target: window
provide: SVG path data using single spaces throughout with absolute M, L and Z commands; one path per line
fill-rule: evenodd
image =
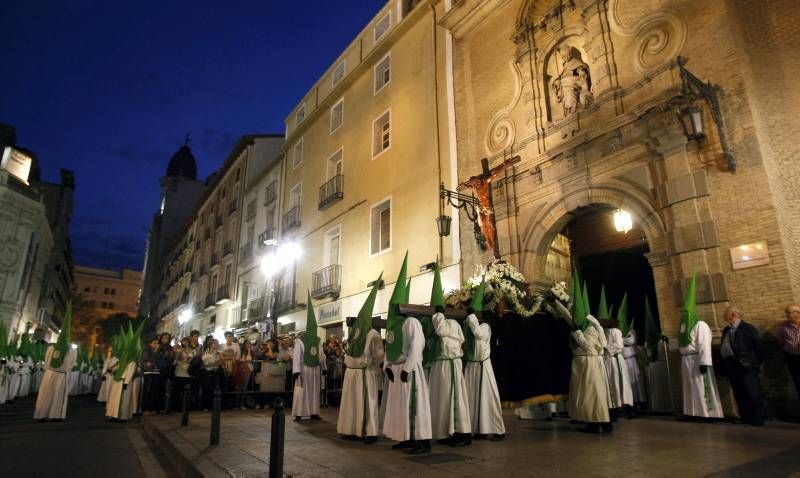
M 294 147 L 293 163 L 293 169 L 298 167 L 302 163 L 303 155 L 303 140 L 302 137 Z
M 302 197 L 302 183 L 299 183 L 293 187 L 290 191 L 290 209 L 295 207 L 300 206 Z
M 341 148 L 329 158 L 327 166 L 327 175 L 326 179 L 330 180 L 336 176 L 342 174 L 343 168 L 343 151 Z
M 390 249 L 391 245 L 391 197 L 372 207 L 370 217 L 371 224 L 370 225 L 371 236 L 370 247 L 370 255 L 375 255 L 381 253 Z
M 323 246 L 324 251 L 323 264 L 326 267 L 340 264 L 340 242 L 341 230 L 340 226 L 337 226 L 325 233 L 325 242 Z
M 391 56 L 389 52 L 385 57 L 379 61 L 377 65 L 374 68 L 374 93 L 377 93 L 385 87 L 390 82 L 391 76 Z
M 110 293 L 110 289 L 108 288 L 104 288 L 104 295 L 109 295 Z
M 333 71 L 332 76 L 332 86 L 335 87 L 344 77 L 346 73 L 346 61 L 343 60 Z
M 110 290 L 110 294 L 113 295 L 117 294 L 116 293 L 116 289 L 115 288 L 111 288 Z
M 376 24 L 373 31 L 374 42 L 378 42 L 386 33 L 390 29 L 391 25 L 391 12 L 387 12 L 387 14 L 380 20 Z
M 296 127 L 298 125 L 304 120 L 305 116 L 305 103 L 303 103 L 298 109 L 296 113 L 295 122 Z
M 373 158 L 381 154 L 389 148 L 391 144 L 391 134 L 390 111 L 386 111 L 377 119 L 375 121 L 373 125 Z
M 86 292 L 90 292 L 91 290 L 92 289 L 88 286 L 86 287 L 85 287 L 84 291 Z
M 342 125 L 343 121 L 343 99 L 341 99 L 331 108 L 330 115 L 330 132 L 333 133 Z
M 108 304 L 108 308 L 110 309 L 114 309 L 115 307 L 113 302 L 109 302 Z

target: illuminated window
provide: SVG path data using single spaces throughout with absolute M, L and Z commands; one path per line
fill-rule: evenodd
M 331 108 L 330 115 L 330 132 L 333 133 L 342 125 L 343 121 L 343 99 L 341 99 Z
M 391 245 L 391 197 L 372 207 L 370 217 L 371 242 L 370 243 L 370 255 L 375 255 L 390 249 Z
M 373 122 L 373 158 L 381 154 L 391 147 L 391 124 L 390 111 L 386 111 L 377 119 Z
M 383 89 L 391 80 L 391 57 L 389 52 L 385 57 L 378 62 L 374 69 L 374 92 L 376 93 Z
M 389 12 L 382 18 L 377 22 L 373 30 L 374 41 L 376 43 L 382 39 L 391 27 L 391 12 Z
M 302 163 L 303 157 L 303 140 L 302 137 L 294 147 L 294 151 L 292 165 L 293 163 L 293 169 L 298 167 Z

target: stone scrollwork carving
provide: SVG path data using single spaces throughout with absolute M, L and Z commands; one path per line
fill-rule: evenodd
M 518 64 L 512 60 L 510 66 L 515 82 L 514 94 L 510 103 L 495 114 L 489 123 L 485 146 L 487 155 L 492 156 L 506 149 L 509 149 L 514 143 L 516 136 L 516 127 L 509 115 L 516 107 L 519 102 L 522 95 L 523 84 L 522 75 Z
M 609 21 L 612 31 L 622 36 L 633 37 L 634 41 L 633 65 L 636 70 L 642 73 L 650 71 L 671 61 L 679 54 L 686 40 L 687 30 L 685 22 L 677 15 L 667 10 L 658 8 L 662 2 L 656 0 L 609 0 Z

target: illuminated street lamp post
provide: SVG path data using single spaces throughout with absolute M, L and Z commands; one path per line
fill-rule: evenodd
M 265 277 L 265 302 L 267 299 L 266 291 L 269 280 L 275 278 L 275 282 L 271 290 L 272 298 L 267 316 L 271 321 L 270 339 L 277 337 L 277 309 L 279 292 L 283 284 L 283 277 L 286 270 L 291 266 L 294 274 L 296 271 L 294 266 L 300 257 L 302 253 L 300 246 L 294 242 L 288 242 L 281 245 L 277 246 L 275 251 L 262 256 L 260 263 L 261 270 Z

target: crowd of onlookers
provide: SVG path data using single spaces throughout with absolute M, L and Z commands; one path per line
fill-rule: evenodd
M 181 410 L 184 390 L 189 393 L 190 407 L 194 409 L 209 410 L 213 405 L 214 392 L 218 389 L 223 395 L 222 406 L 228 408 L 262 407 L 268 399 L 259 393 L 259 386 L 254 379 L 264 365 L 269 362 L 282 364 L 286 378 L 283 391 L 291 391 L 292 364 L 295 336 L 291 335 L 262 340 L 258 333 L 236 338 L 232 332 L 225 333 L 223 343 L 210 335 L 201 340 L 200 331 L 194 330 L 188 336 L 176 341 L 167 332 L 151 339 L 142 356 L 141 371 L 143 376 L 142 411 L 146 415 L 168 409 Z M 340 392 L 344 369 L 345 343 L 332 334 L 322 346 L 328 362 L 327 379 L 323 382 L 324 402 L 335 400 Z

